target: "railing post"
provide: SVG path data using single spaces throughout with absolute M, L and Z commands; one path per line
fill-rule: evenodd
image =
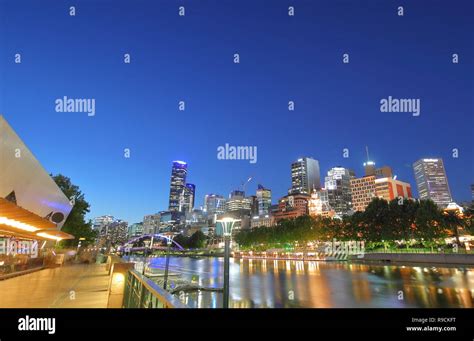
M 128 271 L 134 267 L 134 263 L 113 263 L 111 267 L 111 274 L 109 283 L 108 296 L 108 301 L 107 308 L 122 308 L 123 306 L 124 294 Z

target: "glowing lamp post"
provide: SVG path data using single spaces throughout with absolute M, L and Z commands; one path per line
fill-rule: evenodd
M 167 236 L 166 238 L 167 246 L 166 263 L 165 268 L 164 281 L 163 288 L 165 291 L 167 287 L 168 275 L 169 269 L 169 265 L 170 251 L 173 240 L 173 236 Z
M 225 243 L 224 262 L 224 271 L 223 304 L 224 309 L 229 307 L 229 279 L 230 257 L 230 242 L 232 235 L 232 230 L 234 225 L 238 220 L 228 217 L 217 221 L 221 224 L 222 228 L 223 235 Z

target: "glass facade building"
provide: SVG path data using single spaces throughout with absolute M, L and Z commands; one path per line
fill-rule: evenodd
M 292 186 L 290 190 L 289 189 L 289 194 L 311 194 L 313 190 L 318 190 L 321 188 L 320 179 L 320 174 L 319 161 L 311 158 L 305 157 L 306 158 L 301 158 L 296 161 L 292 163 L 291 168 Z
M 415 162 L 413 166 L 418 193 L 421 200 L 425 200 L 430 199 L 436 203 L 441 208 L 446 208 L 451 201 L 452 203 L 452 198 L 447 178 L 443 161 L 441 158 L 434 158 L 432 159 L 421 159 Z
M 351 173 L 348 169 L 341 167 L 334 167 L 328 171 L 327 175 L 325 178 L 325 188 L 327 191 L 329 205 L 339 216 L 346 215 L 350 213 L 352 209 L 352 205 L 351 184 L 350 182 L 351 178 Z
M 169 211 L 175 212 L 180 211 L 180 206 L 185 189 L 186 180 L 187 172 L 187 163 L 182 161 L 173 161 L 171 177 L 170 185 L 169 204 Z
M 195 191 L 195 186 L 194 184 L 186 183 L 184 188 L 182 197 L 181 198 L 181 202 L 180 211 L 185 213 L 190 212 L 194 209 Z
M 261 216 L 269 215 L 271 213 L 272 197 L 271 190 L 269 189 L 264 188 L 262 185 L 258 185 L 257 192 L 256 192 L 258 207 L 258 215 Z
M 217 214 L 218 215 L 225 213 L 225 203 L 226 201 L 224 197 L 220 195 L 216 194 L 208 194 L 205 196 L 204 203 L 204 212 L 206 212 L 208 216 L 209 217 L 210 217 Z

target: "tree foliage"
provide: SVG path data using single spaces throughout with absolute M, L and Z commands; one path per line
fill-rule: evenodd
M 472 214 L 465 214 L 463 219 L 456 215 L 445 215 L 432 200 L 421 200 L 395 199 L 389 202 L 379 198 L 374 198 L 369 204 L 364 212 L 355 212 L 352 216 L 347 216 L 342 219 L 335 219 L 320 217 L 302 216 L 289 220 L 282 220 L 274 227 L 262 227 L 251 230 L 243 230 L 236 235 L 235 240 L 242 248 L 265 249 L 272 247 L 283 247 L 288 244 L 294 245 L 299 244 L 305 245 L 311 241 L 330 241 L 334 239 L 343 240 L 362 240 L 374 244 L 392 244 L 396 241 L 408 245 L 411 241 L 416 240 L 427 245 L 443 237 L 459 235 L 458 228 L 463 227 L 467 230 L 472 230 Z
M 90 205 L 85 199 L 84 195 L 80 190 L 78 186 L 73 184 L 69 178 L 63 175 L 59 174 L 52 177 L 53 179 L 61 190 L 74 204 L 71 211 L 64 224 L 62 230 L 63 231 L 72 235 L 76 238 L 74 239 L 61 241 L 61 246 L 68 247 L 77 246 L 80 238 L 85 238 L 81 245 L 86 245 L 94 242 L 97 235 L 95 231 L 92 230 L 91 221 L 86 222 L 85 215 L 90 211 Z
M 207 238 L 204 234 L 204 233 L 200 231 L 196 231 L 189 237 L 186 236 L 182 234 L 177 235 L 173 240 L 184 248 L 193 249 L 205 248 L 207 242 Z

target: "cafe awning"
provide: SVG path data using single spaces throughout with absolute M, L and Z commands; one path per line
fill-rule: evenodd
M 74 239 L 74 236 L 61 231 L 57 229 L 56 224 L 33 213 L 3 198 L 0 198 L 0 232 L 7 235 L 16 236 L 22 238 L 26 238 L 47 240 L 51 240 Z

